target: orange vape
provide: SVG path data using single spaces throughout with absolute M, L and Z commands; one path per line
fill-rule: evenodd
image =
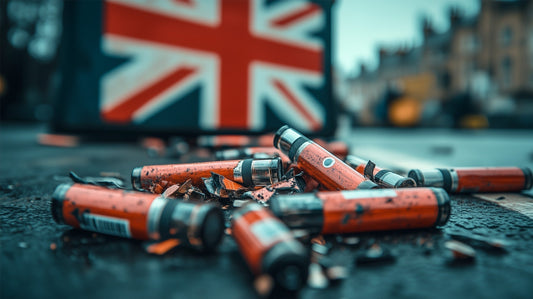
M 53 218 L 56 222 L 91 231 L 128 238 L 143 240 L 163 240 L 171 238 L 178 239 L 189 247 L 206 251 L 213 250 L 219 243 L 223 235 L 224 227 L 224 218 L 220 208 L 212 204 L 168 199 L 152 194 L 130 191 L 110 189 L 104 187 L 78 184 L 60 184 L 52 195 L 51 210 Z
M 440 187 L 451 193 L 497 192 L 516 192 L 532 188 L 532 173 L 529 168 L 509 167 L 487 167 L 485 168 L 468 168 L 436 169 L 422 170 L 414 169 L 409 171 L 408 176 L 414 179 L 419 186 L 427 186 Z
M 297 131 L 287 126 L 284 126 L 276 132 L 274 139 L 274 146 L 286 154 L 302 170 L 311 176 L 326 189 L 331 191 L 340 190 L 369 189 L 378 188 L 376 184 L 369 180 L 349 166 L 337 157 L 326 150 Z
M 272 212 L 292 229 L 301 229 L 316 234 L 331 234 L 406 229 L 425 228 L 444 225 L 448 221 L 450 214 L 450 201 L 446 192 L 439 188 L 406 188 L 399 189 L 360 190 L 342 191 L 330 191 L 324 192 L 275 196 L 270 199 L 270 208 Z
M 250 202 L 234 212 L 232 222 L 232 234 L 238 245 L 241 253 L 246 261 L 251 271 L 254 275 L 269 274 L 274 281 L 274 286 L 284 290 L 295 291 L 299 290 L 307 281 L 308 266 L 309 260 L 307 252 L 301 243 L 295 239 L 285 224 L 272 215 L 270 211 L 256 203 Z
M 167 184 L 180 184 L 190 179 L 195 187 L 203 186 L 203 178 L 211 177 L 212 172 L 221 175 L 246 187 L 270 185 L 279 181 L 283 173 L 283 166 L 280 158 L 273 159 L 262 159 L 258 160 L 252 159 L 224 161 L 206 162 L 182 164 L 158 165 L 146 166 L 134 168 L 131 175 L 133 188 L 140 191 L 154 189 L 153 187 L 164 182 Z

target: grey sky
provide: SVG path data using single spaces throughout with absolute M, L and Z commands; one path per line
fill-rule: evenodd
M 430 16 L 437 30 L 446 30 L 448 26 L 448 8 L 455 5 L 461 8 L 466 14 L 471 15 L 479 10 L 479 0 L 343 0 L 339 0 L 334 4 L 333 11 L 334 20 L 333 25 L 333 55 L 334 65 L 346 74 L 358 70 L 359 63 L 364 62 L 372 69 L 377 65 L 377 48 L 380 44 L 391 45 L 398 45 L 405 44 L 410 45 L 420 43 L 421 37 L 419 24 L 422 16 L 426 15 Z

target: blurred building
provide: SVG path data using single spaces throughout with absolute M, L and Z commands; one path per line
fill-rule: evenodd
M 344 106 L 353 107 L 352 112 L 358 115 L 359 122 L 363 124 L 383 124 L 383 116 L 379 111 L 385 103 L 390 109 L 390 100 L 387 96 L 393 89 L 401 98 L 418 103 L 419 109 L 411 114 L 414 118 L 407 122 L 392 123 L 392 125 L 414 125 L 429 122 L 435 125 L 447 125 L 465 116 L 476 115 L 488 116 L 525 114 L 523 118 L 531 118 L 533 114 L 533 0 L 507 1 L 481 0 L 481 9 L 476 16 L 466 16 L 457 8 L 452 8 L 448 11 L 450 27 L 446 32 L 436 32 L 429 18 L 424 18 L 419 26 L 423 36 L 422 45 L 416 46 L 380 47 L 379 52 L 379 65 L 376 70 L 369 72 L 362 66 L 359 76 L 348 79 L 350 93 Z M 487 124 L 476 122 L 474 117 L 474 126 L 483 126 Z M 443 119 L 443 114 L 450 119 Z

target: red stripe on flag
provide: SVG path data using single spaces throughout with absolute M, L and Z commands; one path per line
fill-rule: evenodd
M 306 18 L 313 14 L 317 13 L 321 11 L 321 9 L 319 6 L 315 4 L 309 3 L 308 5 L 300 10 L 284 16 L 282 16 L 276 19 L 272 20 L 271 21 L 271 25 L 275 27 L 285 27 L 289 26 L 293 23 L 298 21 L 303 18 Z
M 127 123 L 131 121 L 135 112 L 147 103 L 147 99 L 152 99 L 178 83 L 197 71 L 195 68 L 191 68 L 181 67 L 160 80 L 144 89 L 122 102 L 118 105 L 108 110 L 102 111 L 101 117 L 107 122 L 122 123 Z
M 311 128 L 315 131 L 321 128 L 322 126 L 308 111 L 297 99 L 282 82 L 276 79 L 273 79 L 273 84 L 289 101 L 300 113 L 306 120 L 307 122 L 311 124 Z

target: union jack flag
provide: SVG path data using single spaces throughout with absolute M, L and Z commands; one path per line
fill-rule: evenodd
M 237 129 L 255 131 L 264 131 L 273 116 L 279 121 L 271 127 L 287 124 L 305 132 L 322 130 L 328 123 L 330 82 L 328 75 L 329 62 L 325 57 L 325 51 L 329 51 L 329 37 L 325 38 L 329 33 L 324 30 L 327 14 L 324 10 L 324 5 L 302 0 L 280 1 L 260 0 L 107 0 L 103 8 L 103 31 L 101 45 L 103 53 L 110 56 L 123 57 L 125 61 L 106 72 L 100 79 L 99 109 L 101 118 L 105 123 L 120 124 L 142 124 L 148 122 L 169 107 L 179 107 L 175 118 L 195 116 L 195 126 L 205 131 Z

